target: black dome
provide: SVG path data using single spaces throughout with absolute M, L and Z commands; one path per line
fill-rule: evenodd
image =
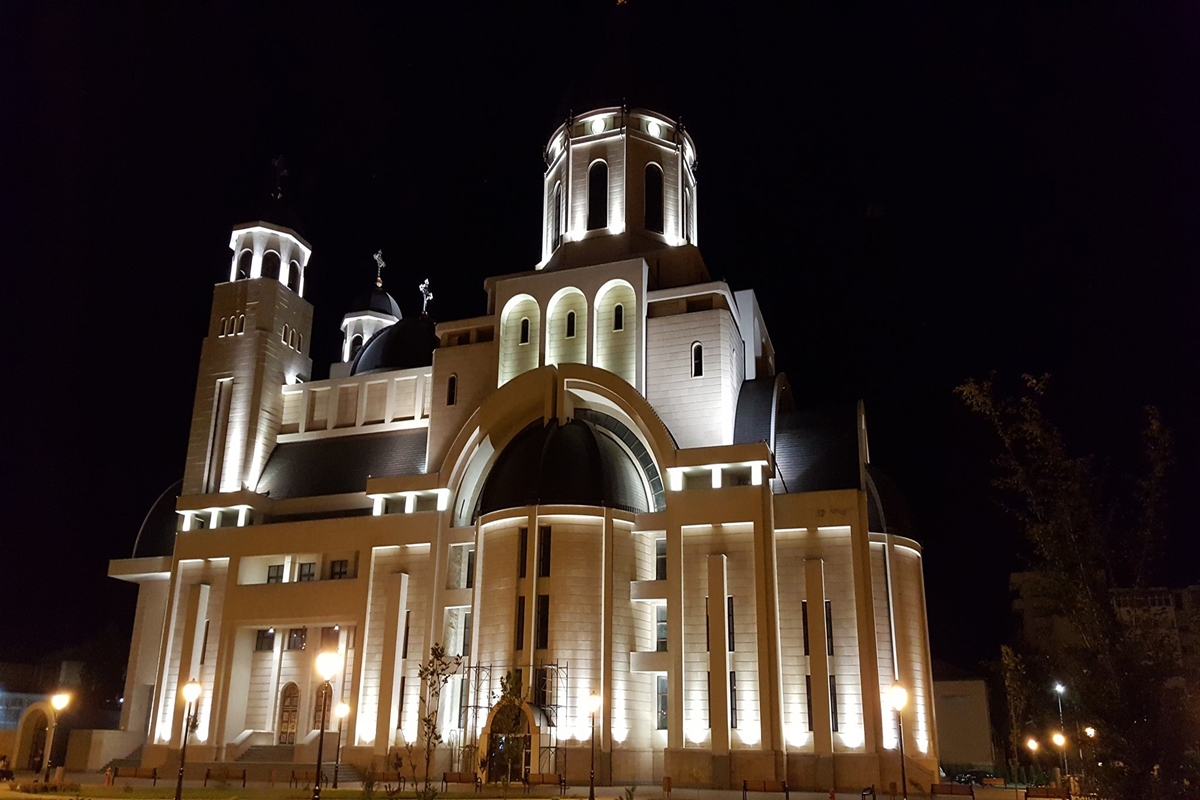
M 178 518 L 176 511 L 177 500 L 182 490 L 182 477 L 161 493 L 145 517 L 135 540 L 132 558 L 171 556 L 174 548 Z
M 544 426 L 536 422 L 517 435 L 501 453 L 489 474 L 479 500 L 478 513 L 483 514 L 502 509 L 538 504 L 558 504 L 604 506 L 635 512 L 648 512 L 649 504 L 639 466 L 614 439 L 602 429 L 580 419 L 573 419 L 561 427 L 556 420 Z
M 360 349 L 354 360 L 350 375 L 358 375 L 375 372 L 431 366 L 433 353 L 439 344 L 434 323 L 426 314 L 416 318 L 405 319 L 378 332 Z
M 400 308 L 392 296 L 380 288 L 374 288 L 369 292 L 359 296 L 351 307 L 351 312 L 368 311 L 375 312 L 392 316 L 399 320 L 403 318 Z

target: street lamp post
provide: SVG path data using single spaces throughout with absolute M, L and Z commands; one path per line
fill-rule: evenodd
M 341 702 L 336 707 L 334 713 L 338 720 L 337 737 L 337 744 L 335 758 L 335 770 L 332 787 L 334 789 L 338 789 L 338 771 L 340 767 L 340 753 L 341 745 L 342 725 L 345 718 L 350 713 L 350 707 L 347 703 Z
M 175 793 L 175 800 L 181 800 L 187 744 L 194 722 L 196 711 L 196 704 L 202 693 L 202 686 L 197 681 L 191 680 L 183 687 L 182 692 L 186 705 L 185 722 L 180 757 L 180 762 Z
M 601 699 L 598 694 L 592 693 L 589 697 L 589 708 L 591 719 L 591 762 L 589 784 L 589 800 L 595 800 L 595 716 L 601 705 Z
M 1065 685 L 1056 682 L 1054 687 L 1057 697 L 1058 709 L 1060 717 L 1060 730 L 1066 730 L 1065 726 L 1062 701 L 1063 695 L 1065 692 Z M 1069 773 L 1069 769 L 1066 748 L 1060 746 L 1061 752 L 1062 766 L 1064 775 Z
M 44 759 L 45 767 L 44 783 L 48 783 L 50 774 L 54 742 L 58 721 L 58 716 L 66 707 L 70 700 L 70 695 L 66 693 L 60 692 L 51 697 L 51 706 L 54 711 Z
M 892 706 L 895 711 L 898 725 L 898 738 L 902 791 L 903 799 L 907 800 L 906 767 L 904 753 L 904 740 L 902 710 L 907 705 L 908 694 L 905 688 L 897 681 L 889 690 L 889 699 Z
M 327 651 L 319 654 L 316 659 L 316 670 L 323 680 L 321 691 L 329 695 L 322 694 L 317 697 L 321 709 L 316 768 L 312 800 L 320 800 L 321 790 L 323 747 L 326 725 L 326 717 L 325 710 L 327 697 L 331 697 L 332 691 L 331 680 L 337 672 L 339 667 L 339 657 L 337 651 Z

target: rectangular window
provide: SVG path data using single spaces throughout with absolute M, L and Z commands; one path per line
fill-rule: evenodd
M 340 629 L 337 625 L 332 627 L 323 627 L 321 631 L 321 642 L 320 649 L 322 652 L 329 651 L 338 651 L 340 642 Z
M 806 656 L 810 655 L 809 636 L 808 601 L 802 601 L 802 627 L 803 649 L 803 654 Z
M 274 628 L 270 629 L 261 629 L 257 631 L 255 650 L 259 652 L 272 651 L 274 647 Z
M 537 595 L 536 622 L 536 649 L 546 649 L 548 645 L 549 617 L 549 610 L 550 600 L 549 595 Z
M 655 539 L 655 580 L 667 580 L 667 560 L 666 539 Z
M 730 723 L 732 728 L 737 728 L 738 724 L 737 690 L 736 681 L 736 671 L 730 671 L 729 678 Z
M 409 649 L 409 637 L 411 626 L 411 610 L 406 610 L 405 614 L 404 629 L 404 634 L 402 644 L 402 659 L 406 659 L 408 657 Z
M 837 699 L 837 691 L 836 687 L 835 676 L 829 675 L 829 682 L 830 707 L 831 719 L 832 732 L 838 732 L 839 728 L 839 723 Z
M 706 652 L 710 652 L 711 648 L 710 636 L 711 636 L 710 626 L 709 603 L 709 598 L 705 597 L 705 626 L 706 648 Z
M 539 526 L 538 539 L 538 577 L 549 577 L 551 564 L 551 536 L 552 530 L 550 526 Z
M 465 729 L 467 724 L 467 718 L 469 695 L 469 681 L 467 677 L 464 676 L 460 678 L 458 729 Z
M 666 675 L 657 675 L 657 682 L 656 723 L 656 730 L 667 730 L 668 724 L 668 680 Z
M 826 633 L 827 655 L 831 656 L 834 655 L 834 648 L 832 622 L 831 601 L 825 600 L 825 621 Z
M 463 635 L 462 640 L 461 655 L 468 658 L 471 654 L 472 627 L 473 623 L 472 612 L 468 610 L 464 612 L 463 621 Z
M 655 605 L 656 617 L 656 652 L 667 652 L 667 606 L 664 604 Z
M 299 564 L 297 575 L 297 582 L 308 582 L 315 581 L 316 577 L 316 562 L 305 562 Z
M 398 713 L 399 719 L 403 720 L 403 714 L 405 694 L 406 680 L 406 676 L 401 676 L 400 681 L 399 690 Z
M 514 627 L 515 633 L 514 649 L 520 651 L 524 649 L 525 631 L 526 603 L 526 596 L 518 596 L 517 601 L 516 618 Z
M 283 581 L 284 564 L 274 564 L 269 566 L 268 565 L 267 578 L 267 584 L 281 584 Z
M 549 675 L 549 670 L 544 667 L 537 667 L 534 672 L 533 701 L 534 705 L 544 708 L 547 704 L 548 697 Z
M 349 577 L 348 559 L 339 559 L 337 560 L 332 560 L 330 564 L 330 580 L 343 580 Z
M 210 620 L 206 619 L 205 622 L 202 642 L 202 646 L 199 663 L 202 665 L 206 662 L 207 647 L 210 625 Z
M 465 581 L 465 588 L 473 588 L 474 584 L 474 576 L 476 560 L 476 553 L 473 546 L 467 552 L 467 557 Z
M 520 527 L 519 532 L 518 573 L 518 578 L 525 578 L 527 574 L 528 536 L 528 527 Z
M 811 675 L 805 675 L 805 690 L 807 721 L 807 729 L 810 733 L 814 730 L 813 725 L 812 684 Z
M 728 651 L 732 653 L 735 649 L 735 636 L 734 613 L 734 598 L 731 596 L 727 596 L 727 613 L 728 635 Z
M 287 644 L 287 650 L 303 650 L 306 646 L 307 629 L 302 627 L 289 629 Z

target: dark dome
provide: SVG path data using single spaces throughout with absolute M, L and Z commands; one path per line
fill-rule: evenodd
M 502 452 L 491 469 L 479 500 L 478 513 L 483 514 L 502 509 L 538 504 L 558 504 L 604 506 L 635 512 L 646 512 L 650 509 L 645 487 L 638 465 L 616 441 L 602 429 L 580 419 L 574 419 L 561 427 L 556 420 L 544 426 L 534 423 L 516 436 Z
M 431 366 L 433 352 L 439 345 L 434 322 L 423 313 L 420 317 L 405 319 L 378 332 L 360 349 L 354 360 L 350 375 L 358 375 L 375 372 Z
M 176 534 L 178 517 L 175 510 L 178 498 L 182 490 L 182 478 L 164 490 L 154 503 L 144 519 L 135 540 L 132 558 L 172 556 Z
M 359 296 L 350 308 L 351 312 L 370 311 L 392 316 L 399 320 L 404 318 L 395 300 L 391 295 L 380 288 L 374 288 L 369 292 Z
M 897 535 L 916 540 L 916 538 L 907 500 L 891 479 L 876 467 L 867 464 L 866 468 L 868 503 L 868 523 L 870 531 Z

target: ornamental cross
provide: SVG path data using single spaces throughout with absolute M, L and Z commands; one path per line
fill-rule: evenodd
M 423 302 L 422 313 L 426 313 L 428 302 L 434 298 L 433 294 L 430 288 L 430 282 L 427 277 L 418 287 L 423 297 Z
M 382 288 L 381 270 L 386 266 L 386 264 L 382 257 L 382 251 L 380 250 L 373 255 L 377 265 L 377 271 L 376 284 L 377 288 Z

